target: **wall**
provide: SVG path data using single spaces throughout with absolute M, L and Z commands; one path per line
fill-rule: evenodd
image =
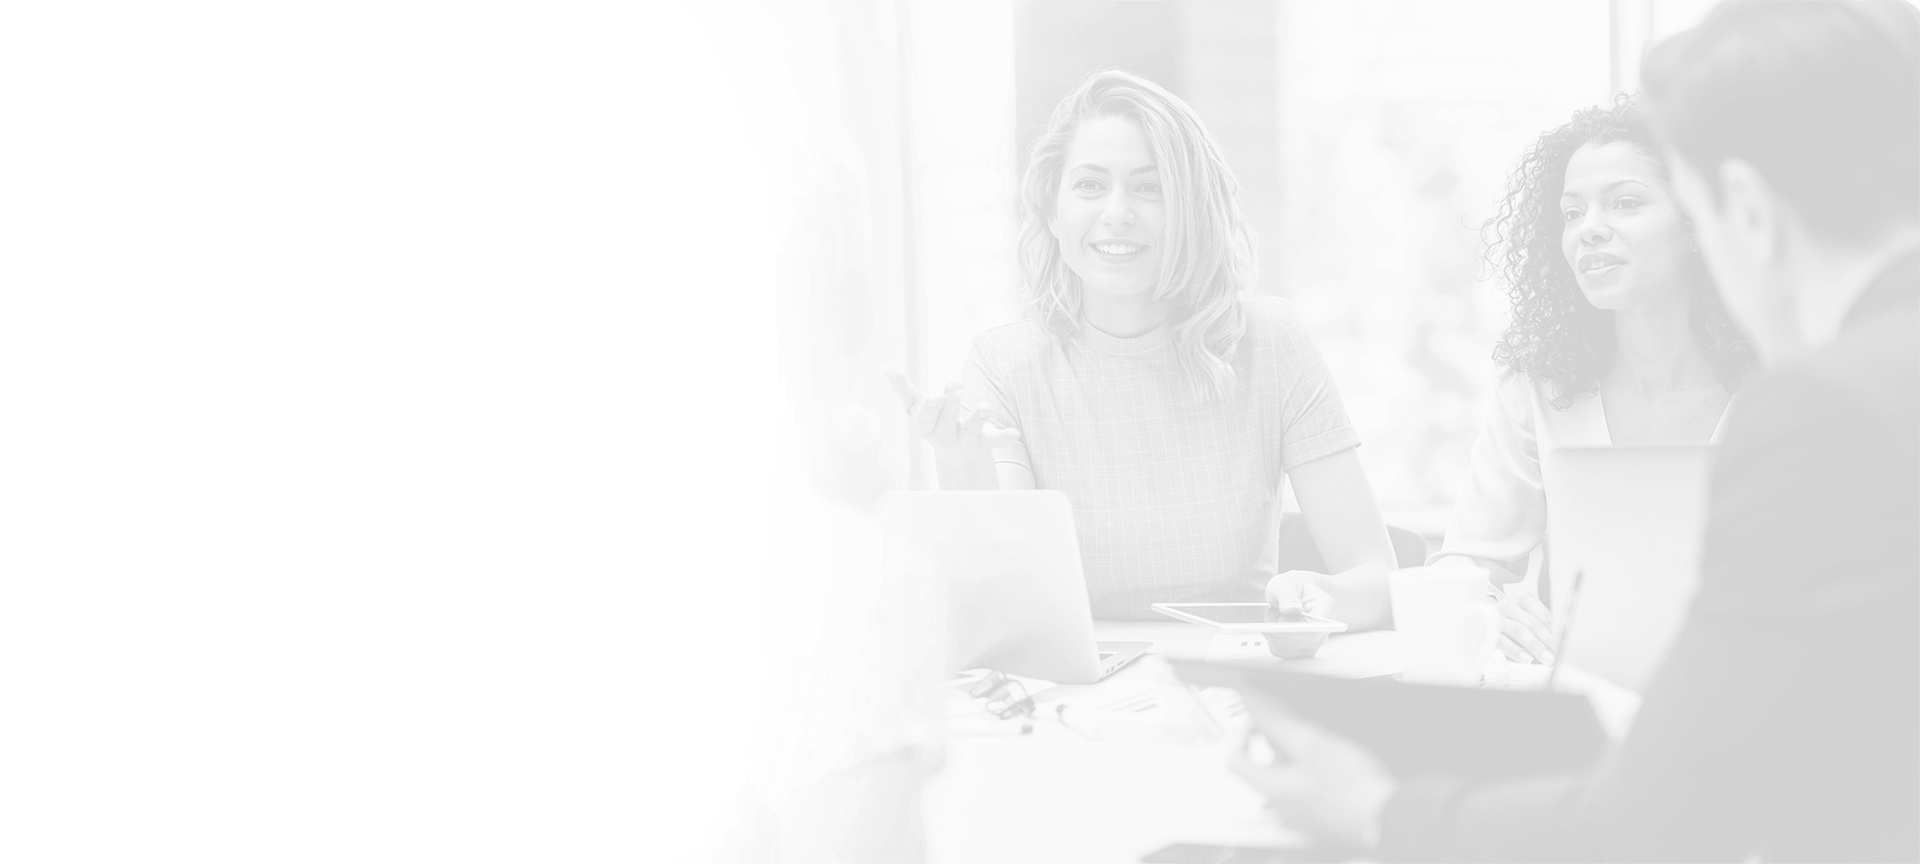
M 1282 12 L 1281 253 L 1267 263 L 1329 361 L 1364 443 L 1361 450 L 1389 520 L 1435 537 L 1442 531 L 1489 393 L 1492 345 L 1506 318 L 1504 287 L 1486 279 L 1481 225 L 1491 214 L 1510 168 L 1539 133 L 1566 120 L 1574 109 L 1607 98 L 1610 9 L 1605 2 L 1532 2 L 1430 3 L 1401 0 L 1356 0 L 1342 3 L 1288 2 Z
M 1023 168 L 1027 147 L 1044 129 L 1048 117 L 1062 96 L 1094 69 L 1113 66 L 1146 77 L 1177 94 L 1185 94 L 1181 33 L 1183 23 L 1182 4 L 1157 0 L 1067 0 L 1063 2 L 1027 2 L 1014 5 L 1016 49 L 1015 62 L 1018 125 L 1017 158 Z
M 1240 204 L 1253 230 L 1256 259 L 1262 266 L 1255 293 L 1284 294 L 1286 287 L 1270 264 L 1283 255 L 1284 241 L 1280 147 L 1281 136 L 1280 95 L 1284 85 L 1279 26 L 1282 6 L 1273 2 L 1216 2 L 1179 3 L 1182 94 L 1211 130 L 1242 187 Z

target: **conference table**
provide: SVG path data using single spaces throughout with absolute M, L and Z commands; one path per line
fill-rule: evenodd
M 1301 665 L 1243 651 L 1233 637 L 1217 638 L 1212 630 L 1179 622 L 1095 622 L 1100 640 L 1154 642 L 1153 651 L 1099 684 L 1059 687 L 1037 692 L 1034 728 L 1027 734 L 953 734 L 947 739 L 945 767 L 928 790 L 928 852 L 932 862 L 1016 861 L 1137 862 L 1146 854 L 1173 843 L 1260 846 L 1299 846 L 1304 840 L 1281 825 L 1259 796 L 1228 768 L 1229 749 L 1240 741 L 1224 721 L 1182 689 L 1165 657 L 1209 658 L 1263 665 Z M 1308 665 L 1361 664 L 1391 666 L 1398 650 L 1389 631 L 1335 636 Z M 1157 703 L 1149 710 L 1124 713 L 1057 711 L 1057 705 L 1094 702 L 1109 694 L 1151 694 Z
M 1049 719 L 1057 702 L 1096 698 L 1102 690 L 1145 689 L 1157 674 L 1153 659 L 1211 660 L 1355 676 L 1398 671 L 1398 648 L 1392 631 L 1332 635 L 1314 660 L 1281 660 L 1243 648 L 1202 628 L 1179 622 L 1093 622 L 1101 641 L 1153 641 L 1152 652 L 1098 685 L 1057 685 L 1035 694 L 1038 718 L 1030 735 L 959 735 L 949 740 L 947 770 L 932 782 L 923 799 L 928 855 L 933 862 L 1084 862 L 1088 864 L 1130 864 L 1172 842 L 1253 847 L 1301 847 L 1307 838 L 1284 827 L 1258 794 L 1227 768 L 1227 759 L 1240 740 L 1241 721 L 1210 739 L 1163 728 L 1164 712 L 1144 712 L 1136 722 L 1112 722 L 1112 714 L 1100 714 L 1098 742 Z

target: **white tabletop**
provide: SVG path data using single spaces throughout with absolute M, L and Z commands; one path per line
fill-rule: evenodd
M 991 736 L 955 735 L 948 740 L 946 766 L 929 789 L 929 858 L 937 862 L 1004 861 L 1133 861 L 1174 842 L 1261 846 L 1298 845 L 1301 841 L 1264 808 L 1264 801 L 1227 768 L 1228 748 L 1237 741 L 1181 689 L 1162 657 L 1221 658 L 1235 646 L 1216 643 L 1213 631 L 1179 622 L 1099 622 L 1096 629 L 1102 641 L 1151 641 L 1156 646 L 1150 654 L 1100 684 L 1058 688 L 1039 695 L 1038 719 L 1031 734 Z M 1152 689 L 1163 699 L 1160 708 L 1138 718 L 1112 717 L 1068 726 L 1047 709 L 1060 702 L 1097 697 L 1104 691 Z M 1391 632 L 1334 636 L 1311 664 L 1374 669 L 1390 663 L 1398 647 Z M 1262 653 L 1230 661 L 1298 668 L 1303 664 L 1274 659 Z

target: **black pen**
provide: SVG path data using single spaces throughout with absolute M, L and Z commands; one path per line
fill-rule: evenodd
M 1586 570 L 1573 570 L 1572 575 L 1572 591 L 1567 591 L 1567 618 L 1561 619 L 1561 634 L 1553 646 L 1553 666 L 1548 667 L 1548 685 L 1543 689 L 1553 689 L 1553 678 L 1559 677 L 1559 665 L 1567 659 L 1567 635 L 1572 633 L 1572 615 L 1574 604 L 1580 602 L 1580 582 L 1586 582 Z

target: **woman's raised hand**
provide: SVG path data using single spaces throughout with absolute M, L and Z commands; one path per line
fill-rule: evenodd
M 913 432 L 940 450 L 967 448 L 986 448 L 1019 440 L 1019 434 L 1010 418 L 993 406 L 983 406 L 970 410 L 962 401 L 962 386 L 957 383 L 949 383 L 941 395 L 930 397 L 921 394 L 900 371 L 888 371 L 888 378 L 910 418 L 910 426 Z

